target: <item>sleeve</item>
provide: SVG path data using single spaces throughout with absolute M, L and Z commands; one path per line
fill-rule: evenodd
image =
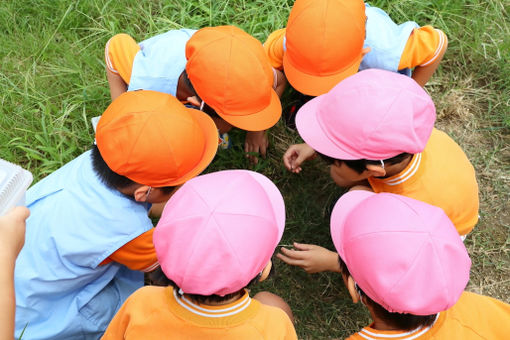
M 267 56 L 268 56 L 270 63 L 272 67 L 279 70 L 283 70 L 283 66 L 284 46 L 283 46 L 285 34 L 285 28 L 274 31 L 274 32 L 269 35 L 263 46 Z
M 133 63 L 136 55 L 140 49 L 140 47 L 132 37 L 126 34 L 117 34 L 108 41 L 105 47 L 105 61 L 107 69 L 115 74 L 119 74 L 126 84 L 129 84 Z
M 131 269 L 146 272 L 152 271 L 158 267 L 159 263 L 157 259 L 155 250 L 152 239 L 153 236 L 154 228 L 151 228 L 150 230 L 142 234 L 124 245 L 113 253 L 100 264 L 104 265 L 113 261 L 124 265 Z
M 418 66 L 426 66 L 435 61 L 447 47 L 447 37 L 445 33 L 438 29 L 435 29 L 431 26 L 424 26 L 419 28 L 414 29 L 407 42 L 401 57 L 399 65 L 399 70 L 407 68 L 414 68 Z

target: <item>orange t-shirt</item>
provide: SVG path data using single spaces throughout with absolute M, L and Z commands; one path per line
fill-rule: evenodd
M 368 327 L 363 328 L 361 331 L 349 337 L 348 340 L 425 340 L 441 339 L 456 340 L 454 339 L 465 340 L 485 339 L 487 340 L 506 339 L 510 338 L 510 305 L 504 303 L 491 297 L 483 296 L 468 292 L 464 292 L 456 304 L 446 311 L 440 313 L 434 324 L 429 327 L 417 329 L 413 331 L 404 332 L 394 331 L 381 331 Z
M 407 167 L 400 173 L 391 177 L 385 178 L 370 177 L 368 180 L 375 193 L 388 192 L 413 198 L 442 208 L 454 224 L 460 235 L 466 235 L 473 229 L 478 220 L 478 211 L 479 207 L 478 188 L 474 169 L 464 152 L 445 132 L 433 129 L 429 140 L 423 152 L 414 155 Z
M 435 61 L 447 46 L 447 37 L 441 30 L 435 29 L 431 26 L 425 26 L 414 29 L 409 38 L 400 59 L 399 66 L 399 70 L 410 68 L 414 68 L 418 66 L 425 66 Z M 285 28 L 274 31 L 270 34 L 264 44 L 264 48 L 272 66 L 276 69 L 283 70 L 283 57 L 285 53 L 283 45 L 285 34 Z
M 155 270 L 159 265 L 153 243 L 153 237 L 154 227 L 119 248 L 99 265 L 104 265 L 113 261 L 124 265 L 133 270 L 148 272 Z
M 108 41 L 105 47 L 105 58 L 106 66 L 112 73 L 119 74 L 127 85 L 130 81 L 133 63 L 136 55 L 140 49 L 140 47 L 132 37 L 127 34 L 122 33 L 114 36 Z
M 147 286 L 138 290 L 128 298 L 113 319 L 103 336 L 102 340 L 117 339 L 135 340 L 144 339 L 209 339 L 241 339 L 245 340 L 256 339 L 297 339 L 294 327 L 287 314 L 278 308 L 261 304 L 259 301 L 250 298 L 247 292 L 238 300 L 230 304 L 218 306 L 197 305 L 185 297 L 181 297 L 170 287 L 161 287 Z

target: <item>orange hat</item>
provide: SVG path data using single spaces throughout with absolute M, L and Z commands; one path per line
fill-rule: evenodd
M 316 96 L 326 93 L 342 80 L 358 71 L 362 58 L 362 53 L 365 36 L 365 25 L 366 19 L 365 6 L 362 0 L 296 0 L 290 14 L 286 30 L 285 45 L 286 49 L 283 60 L 285 74 L 291 85 L 300 92 L 309 95 Z
M 106 110 L 99 121 L 96 133 L 96 141 L 98 149 L 109 168 L 118 174 L 126 177 L 137 183 L 157 187 L 180 185 L 203 171 L 213 159 L 216 153 L 218 145 L 218 134 L 213 120 L 204 113 L 194 109 L 188 109 L 173 96 L 159 92 L 142 90 L 124 93 L 112 102 Z
M 186 47 L 186 69 L 189 78 L 198 95 L 222 117 L 227 122 L 241 129 L 252 131 L 258 131 L 270 128 L 278 121 L 281 115 L 281 106 L 279 98 L 273 88 L 274 74 L 266 55 L 260 42 L 239 28 L 232 26 L 220 26 L 200 29 L 188 41 Z

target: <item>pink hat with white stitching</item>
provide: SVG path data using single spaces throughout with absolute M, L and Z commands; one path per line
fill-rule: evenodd
M 414 154 L 423 151 L 432 131 L 436 116 L 435 106 L 429 95 L 411 78 L 397 73 L 375 69 L 368 69 L 360 72 L 343 80 L 327 93 L 311 100 L 298 111 L 296 118 L 297 129 L 305 142 L 319 152 L 333 158 L 345 160 L 354 160 L 359 159 L 378 160 L 390 158 L 404 152 Z
M 245 170 L 226 170 L 200 176 L 188 181 L 174 194 L 166 205 L 161 218 L 154 232 L 153 240 L 159 262 L 164 273 L 171 280 L 185 293 L 191 294 L 210 295 L 214 294 L 222 296 L 242 289 L 259 274 L 269 261 L 283 233 L 285 224 L 285 208 L 283 198 L 278 189 L 268 178 L 256 172 Z
M 334 208 L 331 217 L 331 233 L 334 244 L 340 256 L 344 261 L 351 275 L 360 288 L 373 300 L 390 312 L 407 313 L 418 315 L 430 315 L 446 310 L 455 304 L 464 290 L 468 281 L 471 262 L 466 249 L 454 226 L 442 209 L 414 199 L 390 193 L 375 193 L 356 189 L 340 197 Z

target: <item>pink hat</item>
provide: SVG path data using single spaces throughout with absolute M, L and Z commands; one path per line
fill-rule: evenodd
M 266 177 L 253 171 L 243 170 L 227 170 L 199 176 L 188 181 L 174 194 L 166 205 L 153 237 L 158 260 L 165 275 L 177 285 L 184 293 L 204 295 L 225 295 L 240 290 L 259 274 L 269 261 L 283 233 L 285 224 L 285 208 L 283 199 L 277 187 Z
M 428 94 L 413 79 L 400 74 L 382 70 L 371 69 L 365 70 L 345 79 L 327 93 L 311 100 L 297 112 L 296 123 L 299 133 L 306 143 L 319 152 L 336 159 L 349 160 L 363 159 L 374 160 L 387 159 L 404 152 L 414 154 L 423 151 L 433 128 L 436 115 L 434 103 Z
M 358 190 L 349 192 L 341 197 L 334 207 L 331 218 L 331 235 L 337 251 L 347 266 L 352 277 L 363 291 L 373 300 L 390 312 L 407 313 L 418 315 L 429 315 L 446 310 L 455 304 L 464 290 L 468 281 L 471 262 L 468 254 L 454 226 L 442 209 L 407 197 L 388 193 L 377 194 L 367 191 Z

